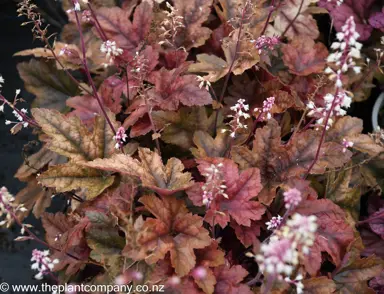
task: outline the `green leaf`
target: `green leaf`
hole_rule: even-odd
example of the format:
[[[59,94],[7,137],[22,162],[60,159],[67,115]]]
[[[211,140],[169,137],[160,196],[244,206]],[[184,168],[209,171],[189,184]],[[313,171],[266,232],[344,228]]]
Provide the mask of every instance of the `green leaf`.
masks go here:
[[[193,145],[193,136],[196,131],[200,130],[205,131],[211,134],[213,133],[215,117],[215,114],[208,116],[204,107],[192,107],[186,108],[180,108],[179,112],[161,111],[153,112],[153,117],[157,128],[165,128],[161,135],[161,139],[167,143],[173,144],[181,147],[185,149],[190,149]],[[218,126],[222,120],[219,116]]]
[[[45,172],[38,177],[38,180],[43,186],[56,188],[56,192],[64,192],[80,188],[85,190],[87,200],[90,200],[101,194],[101,192],[112,184],[114,180],[114,176],[104,176],[101,171],[95,169],[87,168],[72,163],[68,163],[63,165],[58,165],[51,167]]]
[[[90,133],[86,126],[82,124],[78,117],[66,117],[56,110],[42,109],[35,108],[31,110],[34,117],[41,127],[44,133],[51,137],[52,141],[48,144],[48,148],[55,152],[68,157],[75,161],[89,161],[98,158],[106,158],[115,152],[113,136],[115,135],[108,124],[104,117],[100,116],[96,116],[93,133]],[[108,111],[108,115],[115,129],[119,126],[115,120],[113,114]]]
[[[101,212],[93,210],[90,210],[85,213],[91,223],[87,230],[86,235],[87,243],[89,247],[93,250],[99,255],[111,255],[120,254],[125,245],[125,239],[119,235],[118,229],[116,225],[116,221],[110,218],[105,214]]]
[[[67,98],[78,95],[79,93],[78,87],[68,76],[64,71],[58,70],[52,62],[48,62],[41,60],[32,59],[28,62],[19,63],[17,66],[20,76],[24,82],[26,90],[30,92],[36,96],[33,106],[54,109],[61,111],[65,110]]]
[[[349,293],[354,294],[359,293],[370,294],[370,293],[374,294],[376,292],[374,290],[368,287],[367,282],[374,277],[379,275],[384,267],[384,261],[374,255],[372,255],[366,258],[360,258],[360,252],[354,249],[347,253],[341,266],[333,275],[333,279],[336,283],[337,287],[337,293],[347,294]]]

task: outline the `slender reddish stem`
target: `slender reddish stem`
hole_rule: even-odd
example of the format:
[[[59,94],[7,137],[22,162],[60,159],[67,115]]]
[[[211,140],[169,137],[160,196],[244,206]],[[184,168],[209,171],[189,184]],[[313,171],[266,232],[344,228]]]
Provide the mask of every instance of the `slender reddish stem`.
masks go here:
[[[326,131],[327,131],[328,122],[333,111],[336,105],[336,98],[338,94],[339,91],[337,89],[337,91],[332,102],[331,107],[327,114],[325,121],[323,130],[321,136],[319,144],[316,152],[315,157],[313,161],[309,167],[304,177],[305,178],[307,177],[319,158],[320,153],[323,142],[324,143]]]
[[[5,203],[0,194],[0,201],[6,209],[11,216],[14,221],[22,228],[24,228],[24,231],[28,234],[30,238],[39,243],[53,250],[60,252],[62,252],[62,251],[56,248],[51,246],[47,243],[36,236],[27,226],[23,225],[19,219],[14,212],[12,208],[10,208],[8,204]],[[74,259],[78,260],[80,259],[68,253],[65,253],[65,254]]]
[[[1,100],[15,111],[23,118],[23,121],[27,122],[27,123],[39,128],[40,127],[37,122],[27,116],[22,112],[18,109],[12,104],[3,96],[0,93],[0,100]]]
[[[261,33],[260,32],[260,36],[264,35],[265,32],[268,26],[271,16],[275,9],[274,3],[275,5],[275,0],[272,0],[270,10],[267,17],[265,24]]]
[[[45,36],[42,30],[38,21],[34,21],[35,26],[39,32],[42,36],[42,39],[52,54],[54,58],[67,75],[77,86],[89,94],[92,95],[92,93],[87,89],[81,85],[79,81],[75,78],[73,76],[66,68],[59,59],[54,51],[53,47],[50,44],[48,40]]]
[[[219,100],[219,103],[222,103],[225,94],[229,81],[233,67],[237,58],[238,52],[240,45],[240,40],[244,22],[246,10],[247,10],[248,2],[247,0],[243,8],[242,13],[240,25],[237,39],[235,49],[234,55],[227,74],[226,77]],[[217,109],[216,113],[214,129],[216,133],[217,122],[219,113]]]
[[[301,2],[298,10],[297,13],[293,19],[292,19],[287,27],[281,35],[282,38],[292,26],[293,24],[296,20],[300,14],[301,12],[301,10],[303,6],[304,0],[301,0]]]
[[[96,14],[93,9],[91,5],[88,2],[88,7],[95,21],[95,27],[97,30],[99,34],[103,41],[106,41],[108,39],[97,18]]]
[[[87,63],[86,56],[86,52],[84,40],[81,26],[77,12],[75,10],[75,16],[80,38],[83,57],[83,61],[82,61],[89,83],[93,91],[93,95],[96,99],[106,120],[114,134],[116,134],[116,131],[104,108],[103,104],[99,96],[95,85],[92,79]]]
[[[374,216],[365,220],[361,221],[358,222],[357,225],[366,224],[364,223],[369,223],[370,221],[378,219],[383,217],[384,215],[384,211],[381,212]]]

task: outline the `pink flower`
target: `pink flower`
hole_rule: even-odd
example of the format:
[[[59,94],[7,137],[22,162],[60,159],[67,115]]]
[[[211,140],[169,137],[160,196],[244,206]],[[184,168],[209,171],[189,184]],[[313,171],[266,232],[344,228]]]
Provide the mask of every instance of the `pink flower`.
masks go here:
[[[116,141],[115,148],[117,149],[121,148],[126,141],[127,135],[126,136],[124,127],[119,127],[119,128],[116,133],[116,135],[112,138]]]
[[[211,166],[206,169],[203,175],[206,179],[206,183],[202,186],[203,194],[203,203],[208,207],[217,195],[221,195],[226,198],[229,198],[225,192],[226,186],[224,183],[223,176],[221,170],[220,170],[223,165],[222,163],[216,164],[218,165],[211,164]]]
[[[262,244],[260,250],[260,254],[256,256],[256,260],[259,264],[261,271],[265,271],[269,274],[276,275],[284,274],[289,276],[293,272],[294,266],[298,264],[298,254],[292,241],[288,239],[280,239],[276,236],[272,236],[268,244]]]
[[[254,112],[260,112],[259,117],[264,120],[269,119],[273,116],[271,114],[270,112],[275,102],[275,97],[270,97],[263,101],[263,105],[261,109],[257,108],[254,109]]]
[[[268,222],[266,222],[267,228],[269,230],[273,230],[279,227],[281,223],[282,219],[283,218],[279,215],[276,217],[272,217],[270,221]]]
[[[286,209],[292,209],[296,207],[301,201],[302,200],[301,193],[298,189],[294,188],[293,188],[283,193],[284,197],[284,200]]]
[[[247,129],[248,126],[242,121],[250,118],[250,116],[247,112],[249,111],[249,105],[244,103],[246,101],[243,99],[239,99],[235,105],[229,108],[236,113],[233,115],[228,115],[228,117],[232,118],[231,122],[228,124],[231,128],[231,133],[230,135],[233,139],[236,135],[236,132],[240,129]],[[226,132],[225,128],[222,132]]]
[[[353,147],[354,143],[352,141],[348,141],[344,138],[343,137],[342,143],[343,147],[344,147],[342,151],[345,152],[346,152],[347,148]]]
[[[205,267],[201,266],[198,267],[197,267],[193,270],[192,274],[195,279],[199,279],[200,280],[205,279],[207,275],[207,271]]]
[[[268,37],[264,35],[261,36],[257,38],[258,39],[253,42],[255,42],[255,46],[258,50],[259,54],[261,54],[263,50],[273,50],[280,42],[280,41],[279,37],[275,36],[271,37]]]
[[[38,272],[35,276],[36,279],[41,280],[45,274],[49,273],[59,261],[58,259],[51,260],[49,256],[49,250],[39,251],[41,250],[34,249],[32,252],[32,256],[31,261],[35,262],[31,265],[31,269],[35,270],[39,271]]]

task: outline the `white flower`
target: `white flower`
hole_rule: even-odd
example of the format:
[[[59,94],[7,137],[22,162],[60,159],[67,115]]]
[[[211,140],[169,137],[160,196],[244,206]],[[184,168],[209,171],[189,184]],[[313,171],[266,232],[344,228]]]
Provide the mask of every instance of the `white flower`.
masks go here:
[[[206,87],[205,88],[208,92],[210,85],[211,87],[211,85],[210,81],[206,80],[204,77],[200,76],[196,76],[197,80],[200,82],[199,85],[200,90],[202,87]]]
[[[245,124],[243,120],[250,118],[250,115],[246,112],[249,111],[249,105],[244,103],[246,101],[243,99],[239,99],[235,105],[231,107],[230,106],[230,110],[235,111],[234,115],[229,115],[227,116],[233,119],[227,124],[230,126],[231,130],[230,129],[231,133],[230,135],[233,139],[236,135],[236,132],[240,129],[246,129],[248,128],[247,124]],[[221,131],[225,133],[226,130]]]
[[[31,269],[38,271],[38,272],[35,276],[36,279],[41,280],[45,274],[49,273],[54,268],[55,264],[59,264],[59,260],[57,259],[52,260],[49,256],[49,250],[39,251],[41,250],[34,249],[32,252],[32,256],[31,261],[33,262],[31,266]]]
[[[273,230],[279,227],[281,223],[282,219],[283,218],[279,215],[276,217],[272,217],[270,221],[268,222],[266,222],[267,228],[269,230]]]
[[[117,131],[115,136],[113,136],[113,138],[116,142],[115,147],[117,149],[121,148],[124,144],[125,141],[126,143],[127,136],[125,132],[124,126],[123,128],[121,125]]]
[[[211,203],[216,197],[220,195],[224,197],[224,198],[228,198],[228,195],[224,192],[227,187],[224,183],[223,175],[221,169],[223,166],[222,162],[217,164],[212,164],[208,167],[207,167],[202,175],[206,178],[204,185],[202,187],[203,194],[202,199],[203,204],[209,207]]]
[[[108,59],[121,55],[123,53],[123,49],[117,47],[116,42],[114,41],[107,40],[101,44],[100,49],[101,52],[105,53]]]
[[[79,2],[75,2],[74,9],[76,11],[81,11],[81,8]]]
[[[301,193],[298,189],[294,188],[293,188],[283,193],[284,197],[284,200],[286,209],[292,209],[298,206],[298,205],[301,201],[302,200]]]
[[[352,141],[348,141],[344,138],[343,138],[342,142],[343,148],[343,150],[342,150],[344,154],[346,152],[347,148],[353,147],[354,143]]]

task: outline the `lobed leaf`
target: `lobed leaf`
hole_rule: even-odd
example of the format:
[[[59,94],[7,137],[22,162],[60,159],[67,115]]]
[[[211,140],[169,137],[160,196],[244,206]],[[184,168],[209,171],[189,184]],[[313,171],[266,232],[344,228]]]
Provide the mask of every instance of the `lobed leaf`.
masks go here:
[[[38,182],[47,187],[51,187],[55,188],[57,192],[64,192],[80,188],[85,189],[87,197],[87,200],[91,200],[103,192],[108,187],[113,184],[114,176],[104,176],[99,170],[87,168],[71,163],[61,165],[57,165],[50,168],[38,177]]]
[[[286,32],[286,36],[291,40],[295,38],[301,38],[305,36],[313,40],[318,38],[319,32],[316,21],[314,19],[307,11],[310,5],[314,1],[308,0],[289,0],[279,9],[274,21],[274,30],[280,35],[284,32]]]
[[[260,171],[256,168],[249,168],[240,173],[237,166],[232,160],[223,158],[207,158],[197,160],[199,172],[204,175],[206,169],[212,165],[223,164],[221,168],[223,175],[223,182],[226,187],[225,191],[227,198],[222,195],[216,195],[205,215],[205,220],[212,224],[213,220],[223,228],[228,224],[230,217],[235,220],[237,224],[249,227],[251,224],[251,220],[259,220],[266,210],[258,201],[250,200],[256,197],[262,188],[260,181]],[[187,194],[194,204],[194,205],[203,206],[203,198],[202,183],[196,183],[192,188],[187,190]]]
[[[24,82],[26,90],[30,92],[36,96],[33,106],[37,107],[55,109],[62,111],[66,108],[66,100],[68,97],[75,96],[79,93],[78,87],[67,75],[64,71],[58,70],[52,62],[48,62],[41,60],[32,59],[28,62],[23,62],[18,64],[17,67],[20,76]]]
[[[354,230],[345,220],[345,213],[341,208],[328,199],[322,199],[318,200],[308,200],[301,203],[295,212],[305,215],[315,215],[317,218],[318,230],[317,228],[315,243],[304,264],[308,272],[313,276],[315,276],[321,265],[321,252],[326,252],[330,255],[333,262],[336,266],[339,266],[348,246],[354,239]]]
[[[188,150],[193,147],[193,143],[194,132],[201,130],[213,135],[214,129],[215,114],[211,114],[209,117],[205,108],[191,107],[193,108],[182,108],[175,112],[157,111],[153,113],[153,118],[158,129],[165,128],[161,135],[162,140],[168,143],[176,145]],[[222,116],[219,115],[218,122],[218,126],[222,120]]]
[[[198,47],[202,46],[209,37],[212,31],[208,28],[203,26],[203,23],[207,21],[210,14],[210,9],[212,5],[212,0],[192,0],[188,1],[180,0],[174,0],[174,6],[176,10],[176,15],[182,17],[181,22],[183,23],[183,27],[180,30],[176,36],[175,44],[176,48],[184,47],[187,51],[188,50],[194,47]]]
[[[181,161],[176,158],[170,158],[165,166],[164,165],[161,158],[157,153],[145,148],[139,148],[139,155],[140,161],[137,160],[128,155],[120,154],[116,154],[108,159],[97,159],[91,162],[82,163],[86,166],[98,169],[117,172],[141,178],[143,186],[147,187],[162,195],[170,195],[182,190],[186,189],[192,185],[191,174],[187,172],[183,174],[184,167]]]
[[[177,275],[183,276],[189,273],[196,263],[195,249],[203,248],[211,244],[211,239],[207,230],[202,227],[203,221],[201,217],[189,213],[183,201],[168,197],[160,199],[154,196],[147,195],[140,198],[140,202],[144,204],[145,208],[157,218],[147,218],[144,223],[142,229],[138,235],[137,241],[140,246],[140,251],[137,256],[144,256],[148,263],[152,264],[165,257],[166,252],[170,252],[171,262]],[[147,252],[151,252],[148,256]]]
[[[320,73],[323,71],[326,64],[326,59],[329,53],[326,47],[323,43],[316,43],[310,38],[306,36],[295,39],[290,43],[283,45],[281,49],[283,54],[282,57],[285,65],[289,68],[290,72],[296,75],[301,76],[306,76],[315,73]]]
[[[56,110],[42,109],[36,109],[36,108],[31,111],[35,119],[39,124],[44,132],[53,139],[48,144],[48,148],[75,161],[89,161],[98,158],[103,158],[108,157],[115,152],[113,136],[115,135],[110,128],[106,120],[101,116],[96,116],[93,133],[92,133],[82,124],[79,118],[75,117],[67,118]],[[119,126],[109,112],[109,118],[113,122],[115,129]]]

